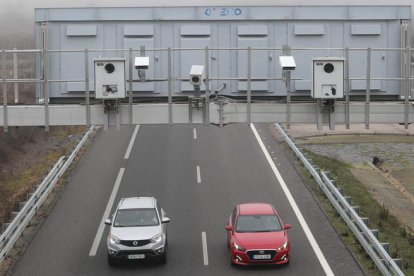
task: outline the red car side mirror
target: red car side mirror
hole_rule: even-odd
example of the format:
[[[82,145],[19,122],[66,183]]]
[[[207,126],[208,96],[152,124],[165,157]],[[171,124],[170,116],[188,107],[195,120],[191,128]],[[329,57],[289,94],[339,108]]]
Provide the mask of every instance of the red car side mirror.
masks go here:
[[[228,225],[224,228],[228,231],[231,231],[232,230],[232,226],[230,225]]]
[[[292,225],[290,224],[284,224],[284,230],[287,230],[292,228]]]

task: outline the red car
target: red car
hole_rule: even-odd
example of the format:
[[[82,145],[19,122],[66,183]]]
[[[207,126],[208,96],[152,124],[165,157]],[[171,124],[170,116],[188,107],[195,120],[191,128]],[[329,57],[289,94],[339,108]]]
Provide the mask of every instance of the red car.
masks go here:
[[[231,264],[245,265],[262,264],[285,264],[289,262],[290,254],[290,244],[286,230],[291,228],[291,224],[284,224],[277,213],[275,209],[271,204],[263,203],[247,203],[237,205],[230,216],[228,224],[225,228],[227,231],[227,238],[231,256]]]

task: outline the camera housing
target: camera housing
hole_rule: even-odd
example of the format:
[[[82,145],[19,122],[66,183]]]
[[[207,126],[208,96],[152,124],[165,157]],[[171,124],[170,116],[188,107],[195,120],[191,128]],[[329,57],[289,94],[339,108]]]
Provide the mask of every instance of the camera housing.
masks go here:
[[[285,71],[291,71],[295,70],[296,66],[296,64],[293,56],[279,56],[278,61],[279,59],[279,64],[282,70]]]
[[[193,65],[191,66],[190,75],[190,83],[195,86],[201,86],[203,81],[205,77],[204,76],[205,74],[204,65]]]
[[[98,58],[94,60],[94,82],[95,98],[98,99],[110,100],[113,99],[126,98],[125,81],[125,59],[121,58]]]
[[[318,58],[313,58],[312,63],[312,76],[313,82],[311,94],[312,98],[333,99],[342,98],[344,95],[344,67],[345,59],[341,57],[320,57]]]
[[[135,69],[143,69],[145,70],[149,68],[149,57],[135,57],[135,60],[134,65]]]

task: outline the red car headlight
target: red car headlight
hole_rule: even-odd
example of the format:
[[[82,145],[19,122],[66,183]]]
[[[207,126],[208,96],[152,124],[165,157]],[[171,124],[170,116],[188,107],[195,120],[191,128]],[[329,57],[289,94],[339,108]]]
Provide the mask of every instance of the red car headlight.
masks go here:
[[[277,252],[278,251],[286,250],[288,246],[288,242],[287,240],[284,244],[277,248]]]
[[[235,242],[233,244],[234,249],[239,250],[237,251],[245,252],[246,250],[246,249],[239,245]]]

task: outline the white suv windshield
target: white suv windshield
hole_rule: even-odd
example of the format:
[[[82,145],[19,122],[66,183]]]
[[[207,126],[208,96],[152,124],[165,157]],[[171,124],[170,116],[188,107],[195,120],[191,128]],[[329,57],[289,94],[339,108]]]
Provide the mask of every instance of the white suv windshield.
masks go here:
[[[278,218],[274,215],[240,215],[237,221],[236,232],[267,232],[280,231],[282,228]]]
[[[151,208],[149,209],[119,209],[116,215],[114,223],[114,227],[128,227],[149,226],[155,226],[159,225],[159,220],[155,208]]]

